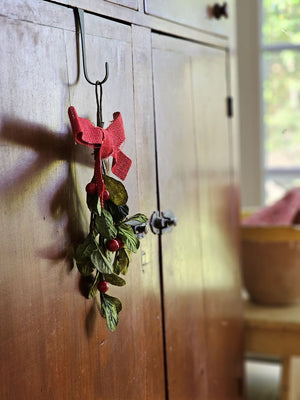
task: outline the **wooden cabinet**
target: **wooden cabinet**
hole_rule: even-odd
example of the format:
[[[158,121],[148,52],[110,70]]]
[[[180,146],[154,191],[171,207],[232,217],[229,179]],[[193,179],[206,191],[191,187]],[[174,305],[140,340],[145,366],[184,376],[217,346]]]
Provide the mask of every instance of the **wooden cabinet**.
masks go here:
[[[155,0],[145,0],[145,9],[146,13],[165,19],[198,29],[220,35],[228,35],[230,23],[224,15],[218,19],[214,18],[213,14],[211,10],[215,4],[223,7],[226,3],[228,15],[231,16],[231,8],[233,8],[233,1],[228,1],[226,2],[222,1],[196,0],[186,0],[184,3],[180,0],[167,1]]]
[[[242,376],[242,332],[239,275],[235,246],[236,224],[236,191],[232,151],[234,139],[226,110],[226,100],[230,91],[228,76],[228,38],[204,35],[191,27],[184,29],[172,18],[165,26],[161,19],[144,13],[104,1],[88,1],[46,2],[38,0],[14,0],[3,5],[1,15],[2,57],[0,63],[1,101],[0,105],[1,147],[0,219],[1,223],[0,324],[0,398],[4,400],[51,399],[131,400],[240,399],[239,386]],[[103,109],[106,125],[111,120],[113,111],[122,111],[127,136],[124,150],[134,161],[125,184],[129,193],[131,214],[141,211],[150,216],[153,211],[172,209],[178,219],[178,226],[171,232],[159,237],[150,233],[143,239],[140,251],[133,259],[125,287],[110,290],[122,299],[123,306],[117,331],[110,334],[92,302],[84,298],[79,274],[72,265],[72,251],[88,228],[88,215],[85,204],[84,187],[92,176],[93,162],[90,151],[74,144],[67,115],[68,105],[75,106],[79,115],[95,121],[96,107],[94,88],[84,80],[72,6],[86,7],[95,14],[85,13],[86,43],[89,76],[93,81],[104,76],[104,62],[109,62],[110,76],[104,86]]]

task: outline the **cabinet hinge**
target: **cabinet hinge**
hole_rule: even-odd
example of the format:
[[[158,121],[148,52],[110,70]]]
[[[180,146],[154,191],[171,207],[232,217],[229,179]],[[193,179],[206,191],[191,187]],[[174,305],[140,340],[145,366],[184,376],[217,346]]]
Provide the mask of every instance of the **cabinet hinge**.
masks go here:
[[[234,117],[233,116],[233,99],[230,95],[229,98],[228,96],[226,100],[227,106],[227,116],[230,118]]]

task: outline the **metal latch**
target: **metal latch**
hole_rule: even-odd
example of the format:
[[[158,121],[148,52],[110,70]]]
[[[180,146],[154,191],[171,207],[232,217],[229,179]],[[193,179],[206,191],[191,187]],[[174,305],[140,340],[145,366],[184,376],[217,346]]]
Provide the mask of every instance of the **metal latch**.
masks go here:
[[[161,213],[158,211],[154,211],[151,216],[150,221],[150,227],[153,233],[156,234],[162,234],[171,231],[177,224],[177,219],[174,214],[172,210],[168,210],[166,211],[162,211]]]

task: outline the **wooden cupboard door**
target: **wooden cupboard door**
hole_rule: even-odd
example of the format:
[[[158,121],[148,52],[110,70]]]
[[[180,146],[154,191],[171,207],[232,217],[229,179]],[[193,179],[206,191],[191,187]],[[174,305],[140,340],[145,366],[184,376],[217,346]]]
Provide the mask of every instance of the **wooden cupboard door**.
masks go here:
[[[0,69],[2,101],[0,105],[1,131],[1,158],[0,212],[1,234],[0,325],[0,398],[5,400],[58,399],[124,400],[129,399],[165,399],[164,372],[157,244],[157,238],[151,235],[145,239],[144,250],[150,254],[147,265],[141,265],[142,252],[134,256],[127,278],[128,286],[109,290],[124,302],[119,325],[114,334],[107,330],[104,318],[100,317],[93,302],[82,295],[82,283],[72,260],[73,248],[87,232],[89,221],[85,200],[84,187],[93,175],[92,150],[74,145],[67,114],[68,105],[75,106],[79,115],[95,121],[96,106],[94,88],[83,79],[81,66],[79,74],[74,15],[71,9],[38,0],[14,1],[2,5],[0,30],[2,39]],[[103,109],[106,126],[112,118],[112,113],[118,110],[122,112],[127,138],[123,151],[134,161],[125,184],[129,194],[130,214],[155,207],[156,197],[155,189],[148,193],[148,203],[143,202],[138,180],[136,144],[136,126],[146,129],[138,135],[153,135],[146,116],[142,115],[135,121],[136,99],[133,92],[133,79],[145,80],[145,85],[152,84],[145,72],[151,54],[140,56],[141,51],[132,35],[130,27],[90,15],[85,18],[88,73],[93,81],[103,76],[105,60],[110,64],[110,77],[104,87]],[[147,154],[154,154],[153,141],[145,140],[143,151]],[[133,74],[132,52],[141,59]]]
[[[161,308],[157,238],[148,235],[137,255],[133,255],[129,272],[126,276],[127,285],[122,288],[111,287],[109,293],[120,298],[123,304],[123,310],[120,314],[120,322],[117,329],[112,335],[105,326],[105,321],[97,315],[97,323],[95,331],[95,344],[104,343],[99,350],[97,365],[108,366],[97,371],[99,382],[105,382],[101,389],[101,395],[105,399],[133,399],[137,398],[162,399],[165,393],[164,380],[163,346],[161,324]],[[140,52],[139,35],[128,26],[115,23],[86,13],[85,18],[86,46],[89,75],[93,81],[104,75],[104,61],[109,63],[109,78],[103,87],[103,118],[106,126],[111,122],[113,112],[118,111],[122,113],[127,140],[121,150],[132,159],[133,163],[125,182],[129,197],[130,215],[140,212],[149,213],[156,203],[156,188],[150,180],[155,180],[154,143],[145,139],[153,134],[153,123],[147,123],[147,114],[138,112],[137,106],[143,102],[150,115],[153,115],[148,103],[152,106],[151,97],[142,97],[151,87],[148,68],[151,52],[147,41],[141,57]],[[96,107],[94,88],[87,84],[82,74],[79,80],[70,90],[70,102],[77,107],[79,114],[85,113],[94,123]],[[68,74],[71,83],[77,81],[77,65],[76,40],[74,32],[66,32],[66,42],[71,44],[66,48],[68,63]],[[85,204],[85,195],[83,189],[92,176],[93,170],[84,168],[76,162],[76,178],[82,194],[81,204]],[[144,171],[147,164],[148,170],[146,181],[152,189],[147,195],[148,203],[144,199],[145,195],[142,170]],[[142,139],[145,144],[137,155],[138,142]],[[132,61],[143,57],[144,64]],[[113,372],[115,383],[109,384]],[[142,256],[146,252],[146,262]],[[142,86],[138,84],[138,80],[143,82]]]
[[[170,400],[199,399],[239,399],[238,385],[242,367],[240,285],[236,251],[233,245],[236,229],[232,205],[233,195],[231,159],[231,145],[226,114],[226,55],[225,51],[153,34],[153,63],[159,193],[161,210],[172,209],[178,219],[178,225],[173,231],[162,236],[163,297],[164,301],[166,351],[167,356],[168,386]]]
[[[161,210],[172,210],[178,220],[178,226],[161,237],[162,248],[163,290],[168,381],[169,400],[207,399],[207,375],[206,360],[207,356],[205,330],[204,290],[202,272],[200,232],[200,214],[198,186],[200,177],[195,143],[194,114],[191,60],[184,47],[195,50],[188,42],[153,35],[153,60],[154,94],[156,126],[158,175],[160,206]]]
[[[216,4],[224,5],[224,1],[196,0],[185,0],[184,3],[180,0],[145,0],[145,11],[146,13],[185,25],[199,29],[203,31],[209,32],[220,35],[228,35],[230,27],[230,24],[227,18],[222,17],[219,19],[212,18],[209,8]],[[227,1],[229,18],[231,18],[231,8],[233,4],[232,0]]]
[[[199,167],[202,172],[199,188],[200,208],[201,215],[200,219],[204,285],[208,357],[207,362],[209,382],[209,398],[226,400],[237,399],[242,395],[242,364],[243,348],[242,339],[243,335],[240,274],[238,258],[237,241],[238,232],[236,174],[233,153],[233,140],[230,129],[230,123],[226,113],[227,84],[226,79],[227,53],[221,50],[207,47],[202,47],[200,52],[192,59],[193,91],[193,99],[195,106],[195,116],[196,142],[198,153]]]

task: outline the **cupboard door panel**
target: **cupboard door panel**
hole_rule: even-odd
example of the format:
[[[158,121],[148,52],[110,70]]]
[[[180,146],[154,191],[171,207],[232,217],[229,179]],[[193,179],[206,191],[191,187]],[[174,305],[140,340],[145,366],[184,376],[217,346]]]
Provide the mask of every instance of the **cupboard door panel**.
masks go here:
[[[201,219],[200,218],[205,294],[208,359],[209,398],[239,399],[239,387],[242,376],[242,315],[240,295],[240,279],[236,243],[236,233],[238,229],[236,215],[236,193],[233,175],[232,143],[230,133],[228,120],[226,116],[226,98],[227,94],[226,79],[226,52],[203,46],[200,54],[194,57],[192,62],[195,112],[195,124],[197,135],[197,144],[201,174],[201,183],[199,187]]]
[[[2,38],[0,70],[2,101],[0,105],[1,120],[0,157],[1,184],[0,191],[1,257],[0,304],[0,377],[0,399],[68,398],[72,392],[74,399],[79,399],[81,394],[88,395],[92,386],[89,371],[81,373],[83,365],[89,362],[86,351],[80,355],[81,337],[77,334],[85,317],[85,308],[77,308],[78,290],[76,270],[70,268],[71,241],[76,240],[78,228],[73,199],[73,182],[70,166],[73,145],[66,123],[66,110],[68,103],[68,86],[67,65],[63,30],[48,26],[49,20],[41,19],[41,25],[24,21],[30,18],[28,10],[36,6],[36,15],[44,15],[36,2],[27,2],[23,9],[16,8],[14,18],[1,17],[0,29]],[[53,5],[43,7],[44,14],[53,15]],[[61,10],[65,18],[73,18],[71,10]],[[82,378],[87,381],[82,387]]]
[[[99,386],[99,396],[109,399],[137,399],[148,397],[153,399],[162,399],[164,395],[163,353],[161,327],[161,305],[160,301],[157,239],[153,237],[145,238],[147,253],[151,251],[149,264],[142,267],[142,250],[133,256],[129,271],[125,278],[128,284],[120,288],[111,287],[108,293],[121,299],[123,305],[119,325],[113,335],[106,327],[105,320],[97,315],[94,333],[95,359],[95,380]],[[89,75],[93,81],[104,75],[104,61],[109,63],[109,78],[103,86],[103,118],[106,127],[112,119],[112,113],[119,110],[122,114],[127,139],[121,149],[134,161],[126,179],[125,184],[129,197],[130,215],[140,212],[149,212],[150,205],[143,203],[144,192],[140,191],[138,179],[144,179],[138,170],[137,156],[135,111],[136,103],[142,100],[134,98],[133,57],[138,58],[140,50],[130,27],[101,19],[96,16],[85,14],[86,45]],[[76,107],[80,115],[85,115],[95,122],[96,105],[94,87],[86,83],[82,74],[79,80],[70,90],[70,103]],[[76,82],[77,72],[76,38],[74,32],[66,32],[66,42],[71,44],[67,47],[69,82]],[[86,207],[84,188],[86,184],[92,177],[93,172],[91,168],[84,168],[77,162],[76,167],[76,177],[81,198],[82,207]],[[147,159],[154,166],[153,149],[150,142],[147,147],[146,143],[143,151],[151,156]],[[145,74],[145,66],[136,64],[135,69],[135,84],[139,74]],[[135,95],[141,97],[141,92],[148,90],[149,83],[145,80]],[[138,114],[138,123],[144,128],[146,118],[145,114]],[[146,132],[142,131],[143,138],[152,134],[148,123]],[[155,186],[149,201],[156,201]],[[144,51],[145,64],[151,54]],[[145,98],[144,102],[149,102],[149,98]]]
[[[178,219],[178,225],[173,231],[162,236],[163,297],[164,304],[169,400],[202,399],[207,398],[207,386],[205,323],[200,234],[199,224],[200,214],[198,194],[199,172],[195,142],[195,131],[194,127],[191,58],[184,51],[185,45],[183,41],[160,38],[154,35],[153,63],[158,169],[160,204],[161,210],[172,209]],[[172,43],[172,49],[167,48],[168,43]]]
[[[236,228],[233,216],[233,197],[231,145],[226,114],[226,55],[224,51],[161,36],[153,35],[153,63],[160,202],[162,210],[171,208],[178,219],[178,225],[172,232],[162,236],[162,252],[168,376],[170,399],[207,398],[238,399],[238,380],[241,376],[241,309],[239,273],[234,244]]]
[[[89,85],[79,73],[73,12],[69,9],[41,1],[28,1],[24,7],[17,8],[12,18],[1,17],[2,57],[0,61],[2,102],[0,106],[1,130],[1,163],[0,208],[1,236],[0,325],[0,369],[1,373],[0,392],[1,399],[102,399],[164,399],[164,377],[157,241],[154,236],[146,239],[145,247],[151,254],[148,265],[141,267],[142,252],[134,256],[127,278],[127,287],[111,288],[109,293],[117,296],[124,302],[119,325],[115,333],[109,332],[91,300],[85,299],[81,292],[82,286],[76,267],[72,265],[73,246],[81,240],[89,225],[84,188],[93,175],[92,151],[81,146],[75,146],[66,111],[70,104],[75,106],[79,115],[95,121],[96,107],[94,87]],[[138,183],[136,143],[135,104],[133,89],[131,28],[90,15],[85,18],[87,35],[86,40],[89,74],[92,80],[102,77],[105,60],[110,64],[110,77],[104,87],[103,114],[107,125],[112,118],[112,112],[119,110],[123,115],[127,139],[123,151],[134,160],[125,184],[129,194],[131,214],[151,208],[149,203],[143,203]],[[141,114],[138,125],[148,128],[147,135],[152,135]],[[146,154],[153,154],[152,143],[144,148]],[[29,22],[29,14],[35,11],[34,22]],[[142,75],[143,69],[137,66],[136,73]]]

